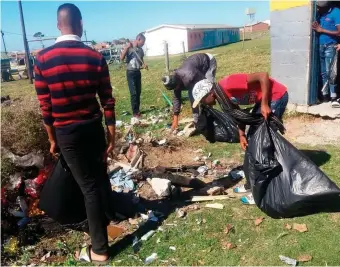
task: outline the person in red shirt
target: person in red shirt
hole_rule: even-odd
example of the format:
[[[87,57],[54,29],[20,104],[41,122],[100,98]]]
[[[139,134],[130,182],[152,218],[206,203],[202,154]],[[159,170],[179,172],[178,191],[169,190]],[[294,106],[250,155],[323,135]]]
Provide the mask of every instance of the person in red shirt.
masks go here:
[[[281,120],[286,108],[288,101],[288,93],[286,87],[272,78],[265,72],[258,72],[260,73],[240,74],[232,74],[221,79],[218,83],[225,94],[232,102],[238,105],[255,105],[252,111],[254,113],[261,113],[266,120],[267,120],[271,112]],[[214,85],[206,79],[197,83],[193,89],[193,99],[194,97],[193,109],[201,103],[208,105],[212,105],[216,104],[216,96],[213,89]],[[245,133],[245,125],[239,126],[240,144],[243,150],[247,149],[248,142]],[[248,182],[246,185],[235,189],[235,192],[240,193],[244,193],[250,191],[250,186]],[[246,204],[256,204],[250,195],[244,198],[241,198],[242,202]]]

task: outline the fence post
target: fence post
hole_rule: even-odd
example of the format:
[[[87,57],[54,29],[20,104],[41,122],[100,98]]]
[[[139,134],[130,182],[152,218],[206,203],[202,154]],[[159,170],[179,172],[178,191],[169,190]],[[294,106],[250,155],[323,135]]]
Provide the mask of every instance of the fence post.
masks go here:
[[[244,24],[243,31],[243,39],[242,48],[244,49],[245,35],[245,29],[246,29]]]
[[[183,55],[186,56],[185,51],[185,44],[183,40],[182,43]]]
[[[168,48],[168,44],[165,40],[164,45],[164,49],[165,61],[165,65],[166,73],[169,73],[169,59]]]

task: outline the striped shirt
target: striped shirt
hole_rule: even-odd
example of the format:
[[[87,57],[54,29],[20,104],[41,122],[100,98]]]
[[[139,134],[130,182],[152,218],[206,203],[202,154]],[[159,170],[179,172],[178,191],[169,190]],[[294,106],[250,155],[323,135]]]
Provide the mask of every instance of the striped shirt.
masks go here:
[[[106,125],[115,125],[115,100],[112,95],[112,88],[110,82],[108,67],[105,60],[101,54],[95,51],[81,42],[79,37],[71,37],[63,36],[52,46],[45,49],[38,53],[36,57],[36,63],[34,68],[35,74],[35,86],[45,125],[52,125],[56,128],[83,122],[97,120],[101,120],[102,114],[99,104],[96,98],[96,94],[98,94],[104,113]]]

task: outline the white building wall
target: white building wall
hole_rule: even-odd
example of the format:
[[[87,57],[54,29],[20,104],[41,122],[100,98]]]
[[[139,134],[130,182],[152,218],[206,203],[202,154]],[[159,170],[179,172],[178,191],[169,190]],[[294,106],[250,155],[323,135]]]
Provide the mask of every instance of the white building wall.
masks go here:
[[[169,54],[179,54],[183,52],[183,47],[182,42],[184,42],[185,50],[187,53],[188,49],[188,35],[186,29],[178,29],[167,27],[163,27],[153,31],[145,33],[146,41],[144,47],[145,52],[147,56],[157,56],[164,55],[164,42],[166,41],[168,44],[168,48]]]

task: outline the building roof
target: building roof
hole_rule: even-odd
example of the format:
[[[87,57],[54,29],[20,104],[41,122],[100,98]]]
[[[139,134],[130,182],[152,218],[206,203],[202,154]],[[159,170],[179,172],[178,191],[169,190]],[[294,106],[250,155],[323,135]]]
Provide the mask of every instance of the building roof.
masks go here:
[[[2,52],[1,53],[1,60],[3,60],[10,59],[8,55],[6,54],[8,53]]]
[[[158,26],[147,30],[145,31],[146,33],[154,31],[164,27],[179,29],[219,29],[232,28],[236,28],[238,27],[222,24],[162,24]]]
[[[247,27],[256,25],[262,23],[266,24],[270,26],[270,20],[266,20],[262,21],[259,21],[252,23],[244,25]],[[242,27],[243,29],[243,26]]]

